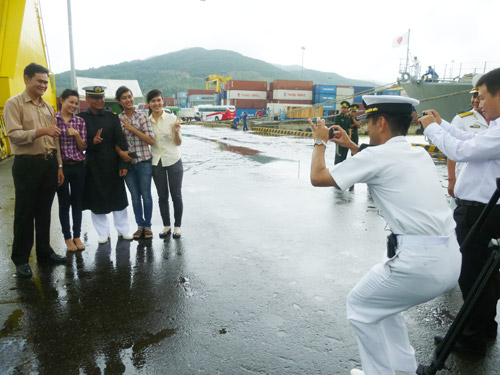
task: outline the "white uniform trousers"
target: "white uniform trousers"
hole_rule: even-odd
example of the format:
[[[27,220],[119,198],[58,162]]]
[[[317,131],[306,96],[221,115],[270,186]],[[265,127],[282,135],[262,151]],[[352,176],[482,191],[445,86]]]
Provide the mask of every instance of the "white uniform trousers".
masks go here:
[[[401,312],[432,299],[454,287],[458,280],[461,264],[461,256],[455,234],[451,234],[442,244],[399,244],[396,257],[374,266],[357,284],[349,294],[347,300],[347,317],[356,332],[362,367],[365,375],[385,375],[394,374],[398,371],[410,374],[415,374],[417,367],[414,350],[409,341],[406,325]],[[433,237],[407,236],[411,239],[426,238],[443,239],[443,237]]]
[[[119,211],[113,211],[113,219],[115,228],[119,234],[129,234],[129,224],[128,219],[127,208],[124,209]],[[110,232],[108,216],[107,214],[95,214],[91,211],[91,218],[94,226],[99,236],[109,235]]]

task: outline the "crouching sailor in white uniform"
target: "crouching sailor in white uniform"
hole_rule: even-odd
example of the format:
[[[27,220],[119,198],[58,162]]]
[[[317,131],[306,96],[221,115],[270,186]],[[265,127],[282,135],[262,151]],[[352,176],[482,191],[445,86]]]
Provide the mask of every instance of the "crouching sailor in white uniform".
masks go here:
[[[453,288],[456,284],[460,273],[461,259],[457,242],[454,232],[455,224],[431,158],[423,148],[411,146],[405,139],[411,120],[412,106],[420,104],[416,99],[394,96],[369,96],[362,96],[366,110],[371,147],[357,146],[340,127],[334,125],[335,135],[332,141],[350,149],[354,156],[328,170],[324,157],[329,131],[319,118],[317,127],[310,121],[315,141],[311,170],[311,181],[314,186],[333,186],[345,190],[357,183],[366,183],[371,195],[392,233],[388,238],[387,254],[383,262],[374,266],[357,284],[347,297],[347,317],[356,333],[362,366],[362,370],[352,369],[351,375],[363,375],[415,374],[417,367],[414,350],[409,341],[406,325],[401,313],[414,306],[428,301]]]

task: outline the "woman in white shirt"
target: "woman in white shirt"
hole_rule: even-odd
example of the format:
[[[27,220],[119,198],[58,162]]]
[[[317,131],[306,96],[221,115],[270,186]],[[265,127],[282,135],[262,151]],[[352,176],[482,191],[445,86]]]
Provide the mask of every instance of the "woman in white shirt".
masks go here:
[[[180,123],[176,116],[170,113],[163,111],[163,95],[161,91],[157,89],[153,89],[147,93],[147,100],[150,115],[149,117],[155,137],[155,143],[151,146],[153,171],[153,178],[159,197],[159,201],[160,213],[162,217],[164,228],[159,234],[160,238],[166,238],[172,233],[171,226],[169,206],[169,191],[172,198],[174,211],[174,225],[173,238],[181,238],[181,223],[183,210],[182,193],[181,193],[183,174],[183,167],[178,146],[182,144],[182,139],[180,129]]]

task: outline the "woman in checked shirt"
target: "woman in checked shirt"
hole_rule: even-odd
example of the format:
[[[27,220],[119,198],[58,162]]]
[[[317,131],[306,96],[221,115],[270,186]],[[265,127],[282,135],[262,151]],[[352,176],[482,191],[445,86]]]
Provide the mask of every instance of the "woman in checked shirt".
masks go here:
[[[152,130],[150,121],[146,115],[136,110],[134,104],[134,98],[130,89],[124,86],[120,86],[116,92],[116,99],[123,111],[119,116],[122,128],[128,147],[128,152],[122,151],[116,146],[117,150],[124,161],[131,162],[131,168],[125,177],[125,181],[131,194],[133,211],[138,228],[133,236],[135,240],[146,239],[152,239],[153,235],[151,228],[152,211],[153,205],[151,191],[152,169],[152,157],[149,146],[155,144],[155,137]]]
[[[84,120],[80,117],[74,115],[78,108],[79,102],[78,92],[70,89],[65,89],[61,95],[61,110],[56,115],[57,126],[61,131],[59,139],[63,164],[64,181],[57,191],[59,206],[59,217],[67,248],[67,251],[80,251],[85,249],[85,245],[81,242],[80,237],[82,217],[82,200],[86,174],[85,159],[85,154],[87,134]],[[69,212],[71,208],[73,223],[73,234],[71,233]]]

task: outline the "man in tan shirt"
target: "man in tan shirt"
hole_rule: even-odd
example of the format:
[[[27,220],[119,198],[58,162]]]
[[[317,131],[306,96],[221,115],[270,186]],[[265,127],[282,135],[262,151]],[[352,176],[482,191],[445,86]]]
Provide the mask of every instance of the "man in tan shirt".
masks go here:
[[[17,275],[24,277],[32,277],[32,272],[28,262],[34,239],[34,228],[36,232],[36,251],[38,262],[65,263],[66,258],[55,253],[50,244],[50,231],[51,207],[57,187],[61,185],[64,179],[58,139],[60,131],[55,124],[55,114],[53,108],[41,98],[48,86],[48,71],[45,67],[31,62],[24,70],[25,91],[9,99],[6,103],[4,109],[4,115],[7,133],[12,145],[12,150],[15,155],[12,171],[15,189],[15,197],[14,236],[11,258],[16,266]]]

